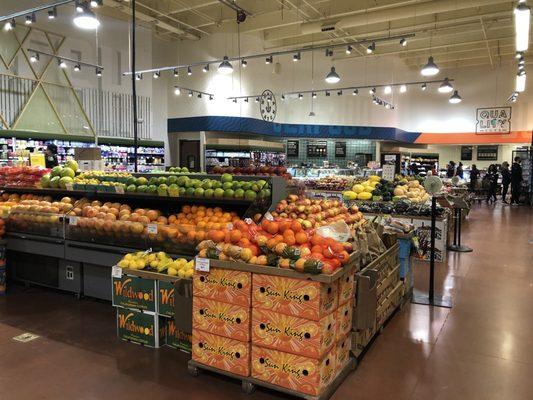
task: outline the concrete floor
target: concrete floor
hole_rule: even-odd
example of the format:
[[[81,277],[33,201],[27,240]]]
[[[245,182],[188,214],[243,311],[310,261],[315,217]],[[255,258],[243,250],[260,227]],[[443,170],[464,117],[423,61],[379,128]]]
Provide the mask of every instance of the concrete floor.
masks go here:
[[[475,248],[473,253],[450,254],[447,266],[439,267],[436,274],[438,291],[452,296],[455,303],[452,310],[415,305],[408,305],[394,317],[367,353],[358,370],[351,374],[334,395],[333,399],[494,400],[533,400],[533,210],[525,207],[482,206],[474,207],[464,228],[463,243]],[[111,305],[88,299],[78,301],[73,296],[35,288],[13,287],[8,296],[0,298],[0,399],[177,399],[272,399],[284,397],[274,393],[259,390],[250,397],[241,393],[238,383],[206,373],[197,378],[189,377],[186,367],[187,355],[168,348],[153,350],[118,341],[115,336],[115,314]],[[416,286],[422,290],[427,284],[427,263],[416,267]],[[12,338],[24,332],[32,332],[42,337],[27,343],[14,342]]]

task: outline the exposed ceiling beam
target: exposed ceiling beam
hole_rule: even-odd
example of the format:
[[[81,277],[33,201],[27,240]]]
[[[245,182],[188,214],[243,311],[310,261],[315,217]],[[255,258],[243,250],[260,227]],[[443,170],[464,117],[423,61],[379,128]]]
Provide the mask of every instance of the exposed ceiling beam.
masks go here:
[[[205,35],[209,35],[209,32],[196,28],[195,27],[184,22],[183,21],[168,15],[168,14],[149,6],[144,3],[140,2],[137,0],[137,5],[156,14],[160,17],[162,17],[170,20],[178,24],[186,27],[192,30],[194,30],[200,33]],[[156,20],[160,21],[159,19]]]

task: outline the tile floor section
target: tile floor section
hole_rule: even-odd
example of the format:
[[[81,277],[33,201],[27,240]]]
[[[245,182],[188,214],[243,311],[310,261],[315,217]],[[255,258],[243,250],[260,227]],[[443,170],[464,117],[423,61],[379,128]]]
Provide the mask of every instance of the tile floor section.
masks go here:
[[[474,253],[450,254],[447,265],[439,267],[436,274],[438,291],[452,296],[455,305],[452,310],[408,304],[394,317],[366,355],[358,369],[350,375],[334,395],[332,399],[421,400],[508,400],[533,400],[533,210],[523,207],[517,208],[483,205],[474,207],[464,228],[463,242],[474,248]],[[166,348],[157,351],[118,341],[115,337],[115,312],[109,304],[87,299],[79,301],[72,296],[35,288],[13,287],[8,296],[0,297],[0,400],[47,399],[144,399],[252,399],[256,400],[284,398],[276,393],[259,390],[250,397],[241,393],[240,384],[208,373],[194,379],[187,374],[185,354]],[[416,267],[416,287],[423,290],[427,285],[427,267],[422,263]],[[33,332],[41,337],[28,343],[18,343],[11,338],[24,332]]]

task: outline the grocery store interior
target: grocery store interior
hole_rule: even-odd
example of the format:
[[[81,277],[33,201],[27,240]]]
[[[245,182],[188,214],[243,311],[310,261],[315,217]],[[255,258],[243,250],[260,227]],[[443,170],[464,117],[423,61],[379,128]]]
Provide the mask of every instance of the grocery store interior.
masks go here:
[[[528,72],[531,0],[2,0],[0,7],[0,399],[134,399],[138,398],[243,399],[480,399],[532,400],[533,351],[531,311],[533,280],[533,102]]]

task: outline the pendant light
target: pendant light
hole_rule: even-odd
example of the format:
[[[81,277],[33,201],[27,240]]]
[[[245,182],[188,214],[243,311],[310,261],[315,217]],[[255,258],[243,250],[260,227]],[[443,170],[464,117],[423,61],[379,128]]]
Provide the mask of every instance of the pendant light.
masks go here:
[[[447,76],[445,79],[438,89],[439,92],[442,93],[449,93],[453,91],[453,86],[450,84],[449,79]]]
[[[449,102],[452,104],[457,104],[461,102],[462,100],[461,96],[459,95],[457,90],[456,89],[451,97],[450,96]]]
[[[388,85],[384,87],[384,94],[391,94],[392,92],[392,87],[389,85]]]
[[[219,72],[223,74],[231,74],[233,71],[233,67],[229,61],[228,58],[228,56],[224,56],[223,60],[219,66],[218,69]]]
[[[526,5],[524,1],[520,1],[518,5],[514,10],[515,31],[516,37],[516,51],[525,51],[528,49],[529,39],[530,12],[530,8]]]
[[[79,28],[87,30],[94,30],[99,27],[100,23],[93,12],[86,9],[76,15],[73,20],[74,24]]]
[[[338,83],[340,80],[340,76],[336,73],[335,68],[336,67],[331,67],[331,70],[327,75],[325,79],[326,82],[332,84]]]
[[[421,74],[424,76],[433,76],[439,73],[439,71],[440,71],[438,67],[434,62],[433,56],[429,56],[427,64],[421,69]]]

